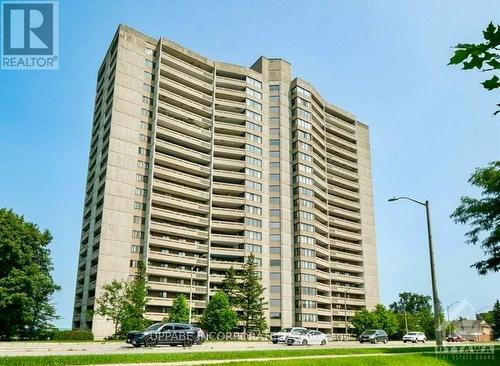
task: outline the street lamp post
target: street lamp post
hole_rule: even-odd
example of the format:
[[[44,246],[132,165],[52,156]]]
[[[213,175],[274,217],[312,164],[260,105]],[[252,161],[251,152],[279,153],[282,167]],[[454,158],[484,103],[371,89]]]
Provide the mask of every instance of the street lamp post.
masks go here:
[[[350,289],[350,287],[348,284],[346,288],[344,291],[344,303],[345,321],[345,336],[347,340],[348,332],[348,328],[347,311],[346,301],[347,299],[347,293]]]
[[[190,279],[189,304],[189,324],[191,324],[192,318],[192,301],[193,293],[192,289],[193,285],[193,274],[194,270],[198,264],[198,261],[202,258],[206,257],[206,254],[204,254],[196,258],[195,264],[191,267]]]
[[[405,324],[405,328],[406,334],[408,333],[408,329],[407,314],[406,307],[405,305],[404,312]]]
[[[389,202],[393,202],[401,199],[405,199],[421,205],[425,207],[426,211],[427,230],[430,261],[431,273],[432,289],[433,297],[434,315],[434,319],[436,335],[436,343],[438,346],[442,346],[442,331],[440,323],[440,313],[439,315],[440,304],[438,295],[436,274],[435,270],[434,255],[431,227],[430,214],[430,204],[428,200],[424,202],[419,201],[408,197],[394,197],[388,200]]]

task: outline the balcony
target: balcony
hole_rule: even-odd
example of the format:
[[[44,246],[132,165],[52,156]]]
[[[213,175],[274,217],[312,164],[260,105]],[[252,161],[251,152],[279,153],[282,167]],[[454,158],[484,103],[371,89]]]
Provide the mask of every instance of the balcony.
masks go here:
[[[238,262],[228,261],[224,261],[211,259],[210,264],[211,262],[211,269],[216,270],[228,270],[232,267],[236,270],[243,270],[244,267],[244,263]]]
[[[169,128],[169,129],[186,135],[185,140],[190,136],[206,141],[210,144],[211,134],[210,129],[205,128],[201,128],[178,119],[173,118],[166,115],[158,115],[157,122],[159,127],[163,126]]]
[[[234,121],[245,122],[247,117],[245,113],[241,113],[225,111],[216,109],[215,112],[215,119],[225,121]]]
[[[245,133],[246,129],[246,128],[245,124],[239,124],[224,122],[219,121],[215,121],[214,124],[215,131],[220,133],[234,135],[241,135]]]
[[[170,208],[174,208],[179,209],[186,210],[203,214],[208,214],[209,209],[208,205],[198,203],[175,197],[165,194],[152,193],[152,202],[159,205],[166,206]]]
[[[215,218],[225,220],[229,220],[242,219],[245,215],[245,214],[244,210],[234,209],[215,207],[213,207],[211,212],[212,216],[212,218]]]
[[[216,82],[217,88],[222,87],[226,87],[234,89],[243,90],[245,90],[246,86],[246,80],[244,79],[238,79],[217,75],[216,78]]]
[[[233,233],[237,233],[244,230],[245,227],[244,223],[227,221],[212,220],[211,223],[211,228],[221,232]]]
[[[215,145],[226,146],[230,146],[239,148],[243,147],[246,143],[245,137],[244,136],[240,136],[224,135],[218,134],[214,136],[214,141]]]
[[[361,231],[361,224],[356,222],[351,221],[337,218],[330,218],[330,227],[334,226],[337,228],[345,228],[353,230]]]
[[[360,221],[360,213],[358,212],[353,211],[340,208],[332,206],[329,206],[329,213],[334,215],[334,217],[341,217],[345,219],[352,219],[350,220]]]
[[[230,171],[217,169],[213,169],[213,176],[216,178],[222,178],[226,180],[233,181],[243,181],[245,178],[245,173],[241,172]]]
[[[159,113],[165,114],[166,116],[170,116],[178,119],[185,120],[187,119],[195,124],[199,127],[206,128],[210,128],[212,124],[211,118],[204,117],[180,107],[161,101],[159,101],[158,105],[158,109]]]
[[[232,158],[239,159],[244,158],[246,154],[245,149],[241,148],[230,147],[218,145],[214,145],[214,154],[216,157],[220,156],[228,158]]]
[[[213,187],[212,185],[213,193],[218,194],[224,195],[227,194],[241,194],[246,191],[245,190],[245,186],[242,184],[233,184],[227,183],[213,182]]]
[[[328,182],[340,187],[352,190],[357,192],[359,189],[359,185],[358,181],[354,181],[342,178],[336,175],[329,173],[328,176]]]
[[[219,206],[230,207],[236,208],[241,206],[245,203],[245,199],[244,197],[225,195],[212,194],[212,203]]]
[[[360,241],[361,239],[361,235],[362,234],[349,231],[339,229],[330,227],[330,236],[338,237],[338,238],[350,240]]]
[[[191,267],[197,264],[197,267],[206,267],[207,263],[206,259],[200,259],[196,257],[169,253],[164,253],[160,251],[156,251],[150,250],[148,254],[148,260],[160,260],[158,261],[173,263],[181,265],[187,265]],[[197,279],[202,278],[206,279],[206,273],[200,272],[192,272],[197,274]]]
[[[245,98],[247,97],[247,95],[246,91],[227,88],[217,86],[215,90],[216,97],[240,101]]]
[[[164,192],[176,195],[183,196],[193,199],[198,201],[205,202],[209,200],[209,192],[200,190],[177,184],[171,182],[167,182],[161,181],[157,179],[153,179],[153,187]]]
[[[211,249],[211,255],[228,256],[240,257],[244,257],[245,253],[244,249],[229,248],[213,247]]]
[[[150,236],[149,240],[150,244],[159,247],[163,247],[165,248],[179,250],[179,249],[188,251],[192,252],[203,253],[208,253],[208,244],[202,244],[198,242],[194,241],[187,241],[183,239],[177,240],[171,239],[167,237]]]
[[[183,237],[201,240],[208,240],[208,231],[194,229],[170,224],[160,223],[152,221],[150,225],[150,229],[160,233],[169,234],[175,236]]]
[[[328,172],[334,175],[339,176],[345,179],[353,181],[357,181],[358,179],[358,174],[356,173],[338,166],[329,163],[327,164],[328,168]]]
[[[195,137],[191,136],[187,134],[178,132],[172,129],[168,129],[159,125],[156,127],[156,131],[157,139],[160,138],[166,141],[175,142],[180,145],[196,150],[201,150],[206,153],[209,153],[211,149],[211,143],[208,141],[204,141]]]
[[[156,152],[154,157],[155,159],[155,163],[162,163],[170,168],[174,168],[184,172],[190,173],[199,176],[208,177],[210,174],[210,167],[205,166],[182,159],[178,158],[158,152]]]
[[[356,201],[359,201],[359,193],[356,191],[354,191],[337,186],[329,184],[328,187],[329,193],[332,193],[336,195],[345,199]]]
[[[363,262],[363,255],[361,254],[356,254],[348,253],[336,250],[331,250],[330,253],[331,258],[332,258],[343,260],[347,260]]]
[[[182,270],[174,268],[165,267],[149,265],[147,269],[148,276],[154,275],[152,276],[158,276],[162,277],[167,276],[183,279],[191,279],[191,269]],[[193,273],[193,279],[200,280],[207,280],[207,273],[205,272],[195,270]]]
[[[341,198],[336,196],[330,195],[328,196],[329,204],[332,205],[338,206],[342,208],[353,209],[360,209],[360,205],[359,202],[352,201]]]
[[[340,282],[340,281],[349,283],[353,283],[360,284],[364,283],[364,278],[362,277],[345,275],[339,274],[332,272],[331,275],[332,280]]]
[[[211,234],[210,238],[212,243],[223,244],[229,244],[231,245],[242,244],[246,241],[244,236],[236,235],[216,234]]]
[[[341,263],[337,261],[333,261],[331,262],[332,270],[336,270],[349,272],[358,273],[363,273],[364,269],[362,264],[358,265],[347,264],[345,263]]]
[[[194,65],[185,61],[175,57],[169,54],[162,52],[161,55],[161,60],[162,64],[170,66],[180,71],[207,83],[212,83],[213,79],[213,74]]]
[[[164,282],[148,281],[148,285],[150,290],[157,291],[165,291],[169,292],[189,294],[191,288],[189,284],[181,284]],[[195,294],[206,294],[207,290],[206,286],[192,286],[192,292]],[[151,305],[153,304],[148,304]]]
[[[206,190],[210,189],[210,183],[209,179],[203,178],[189,174],[181,172],[160,166],[154,166],[154,177],[164,179],[178,183],[184,184],[193,187],[200,188]]]
[[[164,90],[160,90],[159,95],[160,101],[170,103],[180,107],[187,110],[192,113],[199,115],[206,118],[211,118],[212,114],[212,107],[197,102],[193,100],[172,92]]]
[[[190,225],[205,227],[208,226],[208,218],[191,215],[183,213],[179,213],[178,211],[174,211],[152,207],[151,210],[151,216],[154,217],[176,222],[183,223]]]
[[[164,76],[160,76],[160,82],[159,80],[160,89],[160,93],[164,90],[173,90],[177,93],[192,99],[200,103],[205,104],[211,107],[213,98],[208,94],[191,87],[187,85],[166,77]]]
[[[216,96],[215,103],[215,109],[217,110],[221,110],[239,113],[244,112],[246,108],[246,104],[244,102],[225,99],[217,98]]]
[[[188,86],[197,90],[199,90],[211,95],[214,89],[212,84],[201,80],[199,78],[195,77],[183,72],[180,72],[174,68],[166,65],[162,65],[160,70],[161,74],[169,79],[172,79]]]
[[[210,154],[206,154],[193,149],[184,147],[171,142],[167,142],[161,139],[156,139],[156,145],[157,151],[160,150],[164,153],[183,159],[193,162],[201,164],[209,164],[211,159]]]
[[[226,170],[239,172],[243,169],[244,169],[246,164],[244,160],[226,159],[228,158],[215,157],[214,160],[213,165],[214,169],[221,170]]]
[[[356,244],[336,239],[330,239],[330,246],[336,248],[334,247],[355,251],[362,251],[362,245],[360,244]]]

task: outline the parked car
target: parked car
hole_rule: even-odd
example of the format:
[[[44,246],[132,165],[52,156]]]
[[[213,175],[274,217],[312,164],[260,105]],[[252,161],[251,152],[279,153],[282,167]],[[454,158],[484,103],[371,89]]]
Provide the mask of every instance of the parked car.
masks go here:
[[[381,342],[386,343],[388,342],[388,336],[386,332],[383,330],[380,329],[376,330],[367,330],[362,333],[358,338],[359,342],[362,343],[366,342],[375,343]]]
[[[319,331],[303,329],[291,334],[286,337],[286,343],[288,346],[297,345],[307,346],[308,345],[319,345],[323,346],[327,344],[327,339],[326,335]]]
[[[146,347],[153,347],[163,344],[173,346],[181,345],[185,347],[189,347],[194,344],[198,344],[199,340],[198,338],[200,329],[189,324],[177,323],[157,323],[152,325],[143,331],[133,331],[128,333],[126,343],[132,344],[135,347],[139,347],[143,345]]]
[[[454,333],[452,333],[448,335],[446,339],[449,342],[463,342],[464,340],[464,339],[461,335]]]
[[[292,328],[284,328],[280,331],[272,334],[271,338],[272,342],[272,343],[276,344],[280,342],[286,342],[286,340],[287,336],[296,334],[299,331],[306,330],[306,328],[300,327],[294,327]]]
[[[420,332],[408,332],[408,333],[404,335],[402,340],[403,340],[404,343],[409,342],[415,343],[420,342],[425,343],[426,339],[426,337],[424,333]]]

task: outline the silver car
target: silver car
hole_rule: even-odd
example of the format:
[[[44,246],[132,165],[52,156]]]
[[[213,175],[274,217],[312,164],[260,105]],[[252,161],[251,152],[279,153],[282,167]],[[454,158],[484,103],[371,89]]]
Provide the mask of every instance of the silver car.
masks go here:
[[[415,343],[420,342],[425,343],[426,339],[426,337],[424,333],[420,332],[408,332],[407,334],[403,336],[403,339],[402,339],[404,343],[409,342]]]
[[[302,330],[286,337],[286,342],[288,346],[297,345],[305,346],[310,345],[319,345],[323,346],[327,344],[327,339],[326,335],[319,331],[313,330]]]

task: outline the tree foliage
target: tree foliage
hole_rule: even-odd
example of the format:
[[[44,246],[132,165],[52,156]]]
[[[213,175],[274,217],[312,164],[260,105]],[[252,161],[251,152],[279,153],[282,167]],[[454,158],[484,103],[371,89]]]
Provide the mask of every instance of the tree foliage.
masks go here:
[[[399,294],[399,300],[389,305],[391,310],[397,313],[405,313],[416,314],[422,311],[432,311],[431,297],[426,295],[422,295],[414,293],[408,292],[404,292]]]
[[[267,323],[263,313],[267,304],[263,296],[264,289],[261,284],[257,272],[257,268],[253,254],[251,254],[245,264],[240,287],[238,304],[241,310],[241,319],[244,324],[244,331],[249,332],[255,332],[259,334],[265,332],[267,328]]]
[[[375,309],[371,311],[364,309],[356,313],[354,317],[350,320],[354,328],[354,333],[357,335],[361,334],[363,331],[371,329],[381,329],[385,330],[389,337],[392,337],[398,333],[399,326],[398,321],[394,313],[381,304],[377,304]]]
[[[476,68],[484,72],[489,72],[496,73],[500,68],[500,25],[495,25],[491,22],[483,32],[484,42],[476,44],[466,44],[462,43],[455,46],[455,50],[454,54],[450,59],[449,64],[454,65],[463,64],[463,70],[470,70]],[[490,91],[500,87],[500,80],[498,75],[493,74],[490,79],[485,80],[482,84],[484,88]],[[500,108],[494,114],[500,113]],[[500,103],[496,105],[500,107]]]
[[[35,224],[25,221],[23,217],[16,214],[11,210],[3,208],[0,211],[0,338],[20,337],[25,338],[37,338],[43,336],[46,331],[51,328],[50,322],[57,318],[55,309],[50,301],[54,292],[61,288],[54,283],[50,273],[53,269],[50,253],[48,246],[52,239],[51,234],[46,230],[42,232]]]
[[[230,305],[237,308],[239,300],[239,287],[237,281],[236,272],[232,265],[225,274],[222,284],[222,291],[226,295]]]
[[[209,332],[218,333],[226,333],[231,331],[237,326],[237,317],[236,313],[232,308],[226,294],[222,292],[216,292],[211,298],[204,312],[201,322],[202,328]]]
[[[494,305],[492,310],[493,316],[493,324],[489,324],[492,326],[493,330],[494,337],[496,338],[500,337],[500,302],[497,300]]]
[[[469,180],[469,183],[482,190],[481,194],[482,198],[478,199],[466,196],[461,198],[459,207],[451,214],[451,218],[457,223],[470,225],[472,229],[466,233],[467,243],[475,245],[479,244],[486,258],[477,262],[472,265],[477,270],[479,274],[484,275],[490,271],[497,272],[500,270],[500,161],[491,162],[487,167],[476,169]]]
[[[140,330],[148,326],[151,322],[144,317],[145,308],[147,301],[147,279],[145,266],[141,260],[138,264],[136,277],[131,282],[114,280],[110,283],[103,286],[103,292],[100,297],[96,300],[97,307],[95,313],[113,322],[115,335],[122,334],[134,330]]]
[[[167,318],[169,322],[182,323],[187,323],[189,320],[189,305],[186,296],[181,294],[174,299],[173,304],[168,314]]]

